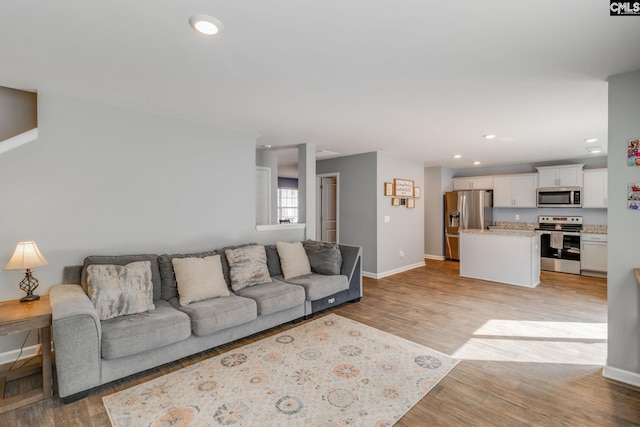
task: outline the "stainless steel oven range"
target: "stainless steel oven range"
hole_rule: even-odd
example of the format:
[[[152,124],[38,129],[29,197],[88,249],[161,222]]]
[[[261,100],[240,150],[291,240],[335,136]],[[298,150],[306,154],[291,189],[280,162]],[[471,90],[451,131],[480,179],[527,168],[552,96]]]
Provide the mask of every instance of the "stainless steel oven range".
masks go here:
[[[538,216],[539,227],[536,229],[541,232],[541,270],[554,271],[575,274],[580,274],[580,259],[582,220],[582,216]]]

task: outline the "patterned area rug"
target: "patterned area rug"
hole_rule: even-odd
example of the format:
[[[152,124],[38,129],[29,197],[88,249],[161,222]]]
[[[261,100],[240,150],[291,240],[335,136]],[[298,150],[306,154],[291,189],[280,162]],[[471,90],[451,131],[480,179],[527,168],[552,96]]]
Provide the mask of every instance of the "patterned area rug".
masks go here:
[[[180,370],[103,398],[113,426],[318,426],[391,426],[424,396],[457,364],[457,360],[431,349],[334,314],[330,314],[281,333],[217,356]]]

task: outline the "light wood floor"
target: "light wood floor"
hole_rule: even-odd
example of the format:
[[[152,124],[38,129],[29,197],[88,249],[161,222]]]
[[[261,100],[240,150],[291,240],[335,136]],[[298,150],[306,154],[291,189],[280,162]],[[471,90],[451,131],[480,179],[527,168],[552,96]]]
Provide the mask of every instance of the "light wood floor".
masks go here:
[[[458,277],[458,263],[426,260],[426,266],[380,280],[365,279],[363,301],[332,309],[335,313],[422,344],[461,359],[461,363],[395,425],[402,426],[640,426],[640,391],[603,379],[602,370],[606,355],[606,279],[543,272],[541,284],[535,290]],[[108,426],[109,422],[101,400],[103,396],[153,378],[290,327],[287,325],[96,389],[85,399],[66,405],[56,397],[0,416],[0,426]],[[14,391],[39,385],[35,375],[31,380],[9,385]]]

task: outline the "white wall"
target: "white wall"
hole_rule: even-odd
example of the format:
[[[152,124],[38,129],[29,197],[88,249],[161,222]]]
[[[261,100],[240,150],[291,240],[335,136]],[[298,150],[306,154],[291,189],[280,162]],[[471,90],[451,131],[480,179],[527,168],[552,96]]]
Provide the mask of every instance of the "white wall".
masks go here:
[[[425,256],[437,259],[443,259],[445,254],[444,245],[444,193],[452,190],[452,178],[454,170],[442,167],[432,167],[424,169],[424,199],[425,209],[424,238],[425,242],[424,251]]]
[[[63,266],[81,264],[85,256],[93,254],[164,253],[211,249],[234,243],[255,241],[267,244],[276,240],[301,240],[304,231],[255,232],[255,134],[228,130],[92,103],[47,92],[39,92],[39,136],[37,140],[0,155],[0,262],[7,262],[19,240],[35,240],[50,264],[34,271],[41,284],[36,293],[46,294],[49,287],[61,281]],[[23,275],[20,271],[1,271],[0,301],[24,296],[17,286]],[[23,338],[13,336],[0,338],[0,352],[18,347]]]
[[[640,212],[626,209],[627,186],[631,183],[640,183],[640,167],[628,167],[626,162],[628,140],[640,138],[640,70],[635,72],[609,77],[609,123],[608,146],[609,154],[608,177],[608,213],[609,217],[608,252],[608,351],[607,366],[604,372],[606,376],[640,386],[640,287],[635,279],[633,269],[640,268],[640,258],[638,249],[640,240]]]
[[[374,273],[380,277],[418,265],[424,265],[424,215],[425,199],[423,194],[416,202],[416,207],[411,209],[401,206],[391,206],[391,197],[385,196],[383,190],[385,182],[393,182],[394,178],[412,180],[414,181],[414,185],[424,190],[424,167],[421,161],[398,157],[382,152],[378,152],[376,189],[377,199],[377,269]],[[389,216],[390,222],[384,222],[384,216]],[[404,258],[399,253],[403,252]]]

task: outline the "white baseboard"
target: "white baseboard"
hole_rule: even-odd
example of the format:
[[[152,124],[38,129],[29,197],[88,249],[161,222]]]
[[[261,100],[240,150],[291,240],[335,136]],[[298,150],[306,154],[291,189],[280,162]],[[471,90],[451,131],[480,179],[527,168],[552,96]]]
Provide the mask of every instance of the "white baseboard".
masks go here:
[[[29,347],[24,347],[23,351],[18,360],[28,359],[37,355],[41,353],[40,349],[41,345],[39,344],[28,346]],[[20,353],[20,349],[16,349],[1,353],[0,354],[0,365],[14,362]]]
[[[439,260],[441,261],[446,259],[445,256],[438,255],[434,255],[424,254],[424,258],[427,259],[435,260]]]
[[[380,273],[374,273],[363,271],[362,274],[365,277],[376,279],[379,279],[396,274],[406,271],[425,266],[424,262],[421,262],[391,270]]]
[[[631,385],[636,387],[640,387],[640,374],[616,368],[606,365],[603,370],[602,375],[606,378]]]

